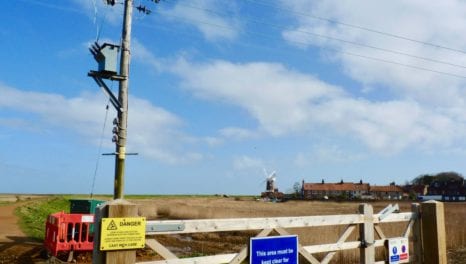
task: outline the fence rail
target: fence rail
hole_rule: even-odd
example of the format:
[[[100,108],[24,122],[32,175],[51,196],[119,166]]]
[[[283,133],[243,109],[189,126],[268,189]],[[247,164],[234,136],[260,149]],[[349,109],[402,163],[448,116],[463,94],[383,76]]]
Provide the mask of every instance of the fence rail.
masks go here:
[[[410,239],[410,247],[409,262],[424,264],[446,264],[446,242],[443,203],[431,201],[419,204],[412,204],[410,212],[397,213],[399,207],[391,205],[374,215],[372,206],[368,204],[360,204],[358,214],[314,216],[257,218],[214,219],[147,221],[146,226],[146,245],[154,250],[163,260],[140,262],[138,264],[214,264],[223,263],[236,264],[243,263],[249,257],[249,248],[246,244],[239,252],[181,259],[158,241],[157,236],[164,235],[235,231],[258,231],[256,237],[266,237],[274,231],[280,235],[291,235],[287,229],[329,226],[345,226],[336,243],[311,245],[298,245],[298,250],[301,257],[311,264],[328,264],[338,251],[359,249],[359,263],[370,264],[375,263],[379,264],[386,263],[386,259],[376,261],[375,248],[385,246],[389,238],[384,234],[381,223],[406,223],[405,229],[399,231],[402,237]],[[137,209],[135,205],[123,200],[115,200],[97,208],[95,226],[96,230],[93,257],[93,263],[99,264],[104,263],[110,264],[121,263],[136,263],[135,251],[127,250],[103,252],[99,250],[101,219],[105,217],[128,217],[137,216]],[[354,241],[347,241],[355,231],[359,232],[358,239]]]
[[[413,205],[413,212],[387,214],[383,212],[372,215],[372,206],[362,203],[359,214],[289,217],[254,218],[212,219],[147,221],[146,228],[146,236],[152,236],[174,234],[184,234],[233,231],[246,231],[257,230],[261,232],[256,236],[267,236],[274,230],[281,235],[289,235],[287,228],[300,228],[330,226],[347,226],[337,241],[330,244],[299,246],[299,253],[308,261],[313,264],[329,263],[337,251],[356,249],[360,249],[361,257],[366,256],[370,261],[360,263],[386,263],[383,261],[375,262],[375,247],[383,247],[387,238],[378,224],[384,223],[407,222],[407,225],[403,233],[403,237],[409,237],[415,223],[418,219],[418,205]],[[199,263],[206,264],[229,263],[241,263],[248,258],[248,247],[246,246],[238,253],[223,254],[180,259],[154,238],[147,238],[145,243],[166,260],[139,262],[146,264],[189,264]],[[346,241],[359,224],[359,230],[364,230],[360,237],[365,239],[358,241]],[[320,261],[313,255],[318,253],[328,253]],[[375,232],[380,239],[374,239]]]

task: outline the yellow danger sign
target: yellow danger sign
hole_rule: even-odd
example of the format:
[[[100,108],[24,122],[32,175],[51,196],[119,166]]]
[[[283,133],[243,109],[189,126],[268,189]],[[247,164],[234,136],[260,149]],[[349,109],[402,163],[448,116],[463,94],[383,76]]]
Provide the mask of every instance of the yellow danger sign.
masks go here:
[[[109,250],[117,250],[128,249],[145,248],[145,237],[146,219],[143,217],[136,217],[134,218],[102,218],[101,227],[100,249],[104,251]]]

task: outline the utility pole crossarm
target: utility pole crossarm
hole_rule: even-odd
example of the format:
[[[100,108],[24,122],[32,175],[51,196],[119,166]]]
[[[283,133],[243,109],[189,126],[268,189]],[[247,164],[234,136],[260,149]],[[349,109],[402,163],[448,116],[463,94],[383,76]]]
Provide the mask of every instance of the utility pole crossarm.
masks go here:
[[[99,75],[98,76],[98,72],[92,71],[91,70],[88,74],[88,76],[92,77],[94,80],[107,96],[108,96],[111,103],[115,108],[118,112],[124,111],[123,110],[121,104]]]

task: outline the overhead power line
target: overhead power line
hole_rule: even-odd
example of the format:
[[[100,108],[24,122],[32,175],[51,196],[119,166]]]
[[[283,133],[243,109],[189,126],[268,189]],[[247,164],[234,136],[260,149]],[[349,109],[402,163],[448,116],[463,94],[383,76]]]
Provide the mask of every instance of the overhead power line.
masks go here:
[[[443,75],[457,78],[466,79],[466,76],[445,71],[440,71],[414,65],[406,64],[394,61],[353,53],[325,47],[320,47],[323,49],[338,53],[384,63],[389,64],[410,68],[418,70],[430,72]],[[182,20],[194,21],[206,25],[213,27],[222,28],[227,30],[236,31],[236,29],[224,25],[220,25],[204,21],[192,19],[187,19],[189,18],[174,15],[170,15],[166,14],[166,15],[178,18]],[[78,12],[76,13],[87,14],[80,10],[68,8],[62,8],[61,6],[55,5],[46,4],[40,1],[36,0],[20,0],[23,1],[31,2],[42,5],[49,8],[60,9],[65,11]],[[250,30],[246,30],[245,32],[262,38],[273,39],[277,39],[270,35],[265,34],[261,32],[255,32]],[[442,61],[437,61],[433,59],[423,57],[423,59],[437,63],[445,64],[451,66],[465,68],[466,66],[459,65],[448,62]],[[309,45],[307,43],[294,40],[289,42],[291,42],[302,45]],[[438,48],[442,48],[460,52],[466,54],[466,52],[459,50],[451,49],[447,47],[440,47]],[[290,12],[297,13],[297,12],[273,6],[270,6],[279,10],[282,9]],[[251,0],[247,0],[247,1],[260,3],[259,1]],[[206,9],[204,10],[209,12],[213,10]],[[168,29],[164,27],[159,29],[168,30]],[[300,14],[304,16],[308,16],[310,15],[304,14]],[[333,23],[342,23],[336,21]],[[425,45],[431,44],[434,45],[436,44],[429,43]],[[154,27],[153,25],[148,27]],[[175,32],[178,34],[181,32]],[[268,5],[263,3],[261,4]]]
[[[350,24],[348,23],[323,17],[313,15],[306,13],[300,12],[293,10],[266,3],[262,1],[254,0],[245,0],[247,1],[255,3],[260,5],[270,7],[282,11],[284,11],[296,14],[300,16],[312,18],[318,20],[325,21],[331,23],[338,24],[346,27],[353,28],[369,32],[386,36],[416,43],[437,48],[451,51],[459,53],[466,55],[466,51],[456,48],[449,47],[444,45],[428,42],[409,37],[383,31],[362,26]]]
[[[466,75],[462,75],[445,71],[436,70],[410,64],[407,64],[395,61],[379,58],[371,56],[349,52],[344,51],[333,48],[323,47],[319,47],[322,49],[327,50],[332,52],[366,59],[374,61],[381,62],[394,65],[401,66],[418,70],[430,72],[434,73],[448,76],[462,79],[466,79]],[[237,31],[230,26],[220,25],[213,23],[196,19],[189,18],[175,15],[171,14],[166,15],[182,20],[189,21],[200,23],[208,26],[220,28],[233,31]],[[245,30],[244,32],[258,37],[270,39],[277,39],[274,36],[260,32],[253,31],[249,30]],[[295,40],[289,41],[301,45],[307,45],[308,43],[300,41]],[[465,66],[460,66],[463,68]]]
[[[297,32],[314,37],[326,39],[340,42],[356,46],[358,46],[375,50],[394,54],[422,60],[435,63],[466,69],[466,66],[449,62],[412,54],[406,52],[390,49],[379,47],[373,45],[361,43],[353,41],[330,36],[303,30],[294,30]],[[210,9],[190,4],[177,3],[190,8],[200,10],[224,17],[230,14],[220,12]],[[276,24],[255,19],[251,18],[247,18],[247,22],[253,22],[251,23],[266,25],[278,29],[282,30],[286,30],[287,28],[283,26]],[[309,43],[302,41],[304,42],[300,42],[301,45],[309,45]],[[211,23],[212,26],[221,26],[219,25],[214,25]]]

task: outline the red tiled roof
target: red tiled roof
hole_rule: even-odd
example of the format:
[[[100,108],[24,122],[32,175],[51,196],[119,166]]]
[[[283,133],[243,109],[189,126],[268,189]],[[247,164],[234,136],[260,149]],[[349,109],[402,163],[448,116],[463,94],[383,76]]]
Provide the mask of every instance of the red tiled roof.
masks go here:
[[[304,191],[360,191],[383,192],[403,192],[403,189],[399,186],[394,185],[380,186],[371,186],[367,183],[361,183],[363,184],[357,183],[304,183],[303,188]]]
[[[393,185],[390,185],[386,186],[370,186],[370,191],[373,192],[403,192],[402,188],[399,186]]]
[[[358,183],[308,183],[304,183],[303,190],[308,191],[368,191],[369,189],[369,184],[365,183],[360,184]]]

